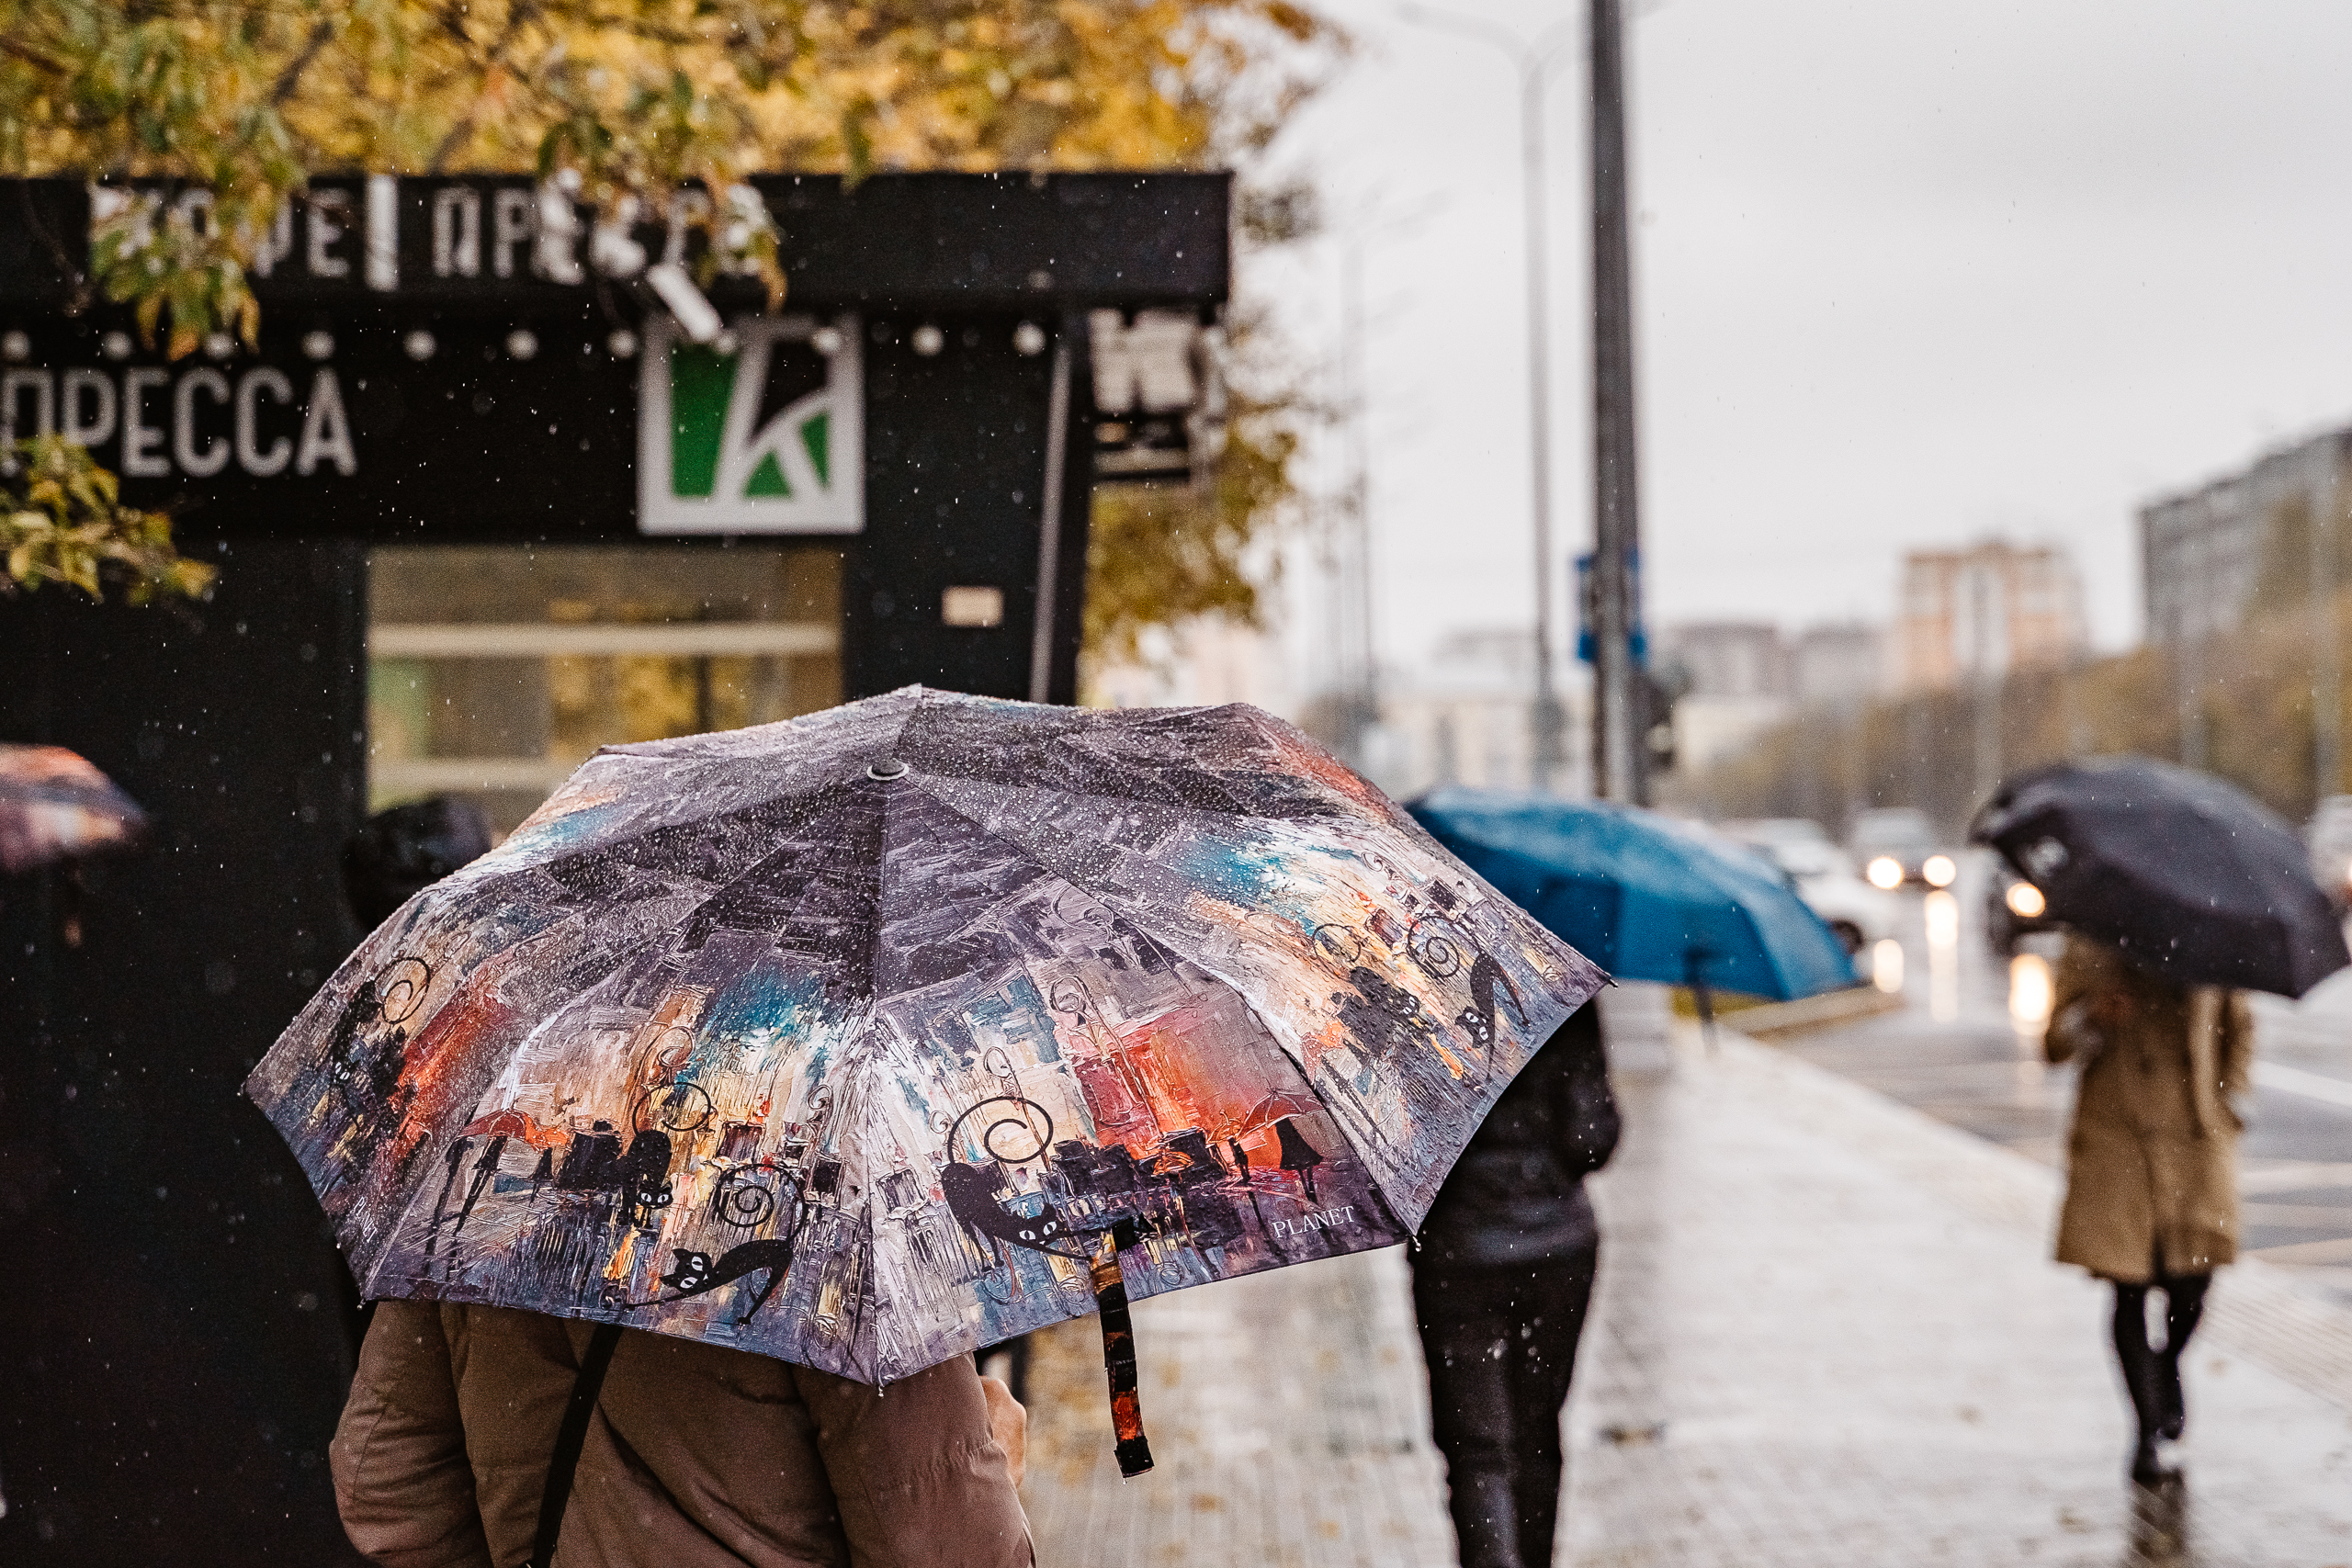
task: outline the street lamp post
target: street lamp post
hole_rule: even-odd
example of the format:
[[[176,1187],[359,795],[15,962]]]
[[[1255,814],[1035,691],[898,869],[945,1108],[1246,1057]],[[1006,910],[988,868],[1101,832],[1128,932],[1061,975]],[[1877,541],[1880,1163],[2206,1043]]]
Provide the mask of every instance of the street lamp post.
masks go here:
[[[2343,670],[2336,625],[2336,527],[2344,499],[2339,489],[2331,487],[2312,518],[2310,567],[2312,626],[2315,640],[2313,766],[2315,806],[2341,790]]]
[[[1549,69],[1567,38],[1571,23],[1556,24],[1528,43],[1509,30],[1477,18],[1419,5],[1407,5],[1399,10],[1406,20],[1478,39],[1503,51],[1520,73],[1529,358],[1533,537],[1536,603],[1535,638],[1536,690],[1532,723],[1533,784],[1541,790],[1555,788],[1566,762],[1566,719],[1557,689],[1552,586],[1555,569],[1552,545],[1548,289],[1546,250],[1548,219],[1544,168],[1544,91]]]
[[[1345,419],[1345,488],[1340,511],[1340,529],[1331,541],[1333,649],[1339,662],[1337,728],[1345,760],[1361,771],[1371,771],[1370,742],[1381,716],[1372,564],[1367,391],[1364,370],[1363,239],[1351,233],[1341,254],[1340,406]]]
[[[1636,622],[1634,570],[1639,541],[1627,156],[1623,34],[1618,0],[1589,0],[1590,62],[1595,536],[1593,563],[1594,789],[1603,798],[1646,805],[1648,771],[1647,702],[1639,701],[1632,637]]]

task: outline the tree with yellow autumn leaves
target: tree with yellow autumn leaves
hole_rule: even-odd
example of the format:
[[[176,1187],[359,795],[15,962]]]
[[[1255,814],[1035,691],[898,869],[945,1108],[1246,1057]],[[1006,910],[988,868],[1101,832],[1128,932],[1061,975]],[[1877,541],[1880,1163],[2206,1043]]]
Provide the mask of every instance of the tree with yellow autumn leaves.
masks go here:
[[[560,180],[610,220],[678,220],[705,230],[714,262],[783,283],[763,212],[704,198],[672,212],[685,191],[726,193],[754,171],[1182,168],[1247,162],[1337,60],[1344,40],[1293,0],[0,0],[0,174],[184,182],[206,197],[163,211],[129,202],[98,205],[90,281],[179,356],[222,333],[253,341],[259,317],[246,278],[279,213],[316,175],[532,171]],[[1287,505],[1295,422],[1283,397],[1245,378],[1225,456],[1199,486],[1114,499],[1104,507],[1090,637],[1103,648],[1131,647],[1136,628],[1211,610],[1256,615],[1241,552]],[[24,520],[30,473],[66,459],[21,449],[0,481],[0,506]],[[155,519],[110,510],[51,523],[153,544]],[[29,578],[10,556],[11,578],[96,581],[91,562],[62,561]]]

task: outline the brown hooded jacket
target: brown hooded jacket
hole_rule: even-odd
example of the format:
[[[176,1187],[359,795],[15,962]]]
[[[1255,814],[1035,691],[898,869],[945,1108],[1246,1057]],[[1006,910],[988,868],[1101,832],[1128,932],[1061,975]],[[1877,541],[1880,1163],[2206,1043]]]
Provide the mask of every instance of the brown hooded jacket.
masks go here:
[[[961,1357],[881,1390],[744,1351],[630,1330],[620,1337],[582,1449],[554,1563],[564,1568],[1034,1568],[1027,1523],[975,1368]],[[494,1307],[387,1301],[379,1305],[331,1455],[339,1511],[355,1546],[384,1568],[514,1568],[530,1555],[550,1452],[593,1330],[587,1324]]]

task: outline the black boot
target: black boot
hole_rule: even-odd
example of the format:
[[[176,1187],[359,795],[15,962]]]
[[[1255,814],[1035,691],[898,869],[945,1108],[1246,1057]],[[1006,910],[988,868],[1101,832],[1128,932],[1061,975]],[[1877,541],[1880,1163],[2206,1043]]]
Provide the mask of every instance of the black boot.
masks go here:
[[[2140,1435],[2130,1461],[2130,1478],[2138,1485],[2150,1488],[2161,1487],[2177,1477],[2177,1469],[2163,1461],[2157,1450],[2158,1437],[2154,1431]]]
[[[2115,1303],[2111,1335],[2135,1417],[2136,1438],[2129,1467],[2132,1480],[2142,1486],[2157,1486],[2172,1477],[2174,1472],[2159,1459],[2156,1447],[2161,1435],[2163,1404],[2161,1358],[2149,1346],[2146,1334],[2145,1307],[2147,1287],[2115,1283]]]
[[[2176,1440],[2185,1432],[2186,1412],[2180,1364],[2188,1341],[2199,1322],[2211,1275],[2191,1275],[2166,1279],[2166,1345],[2160,1360],[2160,1436]]]

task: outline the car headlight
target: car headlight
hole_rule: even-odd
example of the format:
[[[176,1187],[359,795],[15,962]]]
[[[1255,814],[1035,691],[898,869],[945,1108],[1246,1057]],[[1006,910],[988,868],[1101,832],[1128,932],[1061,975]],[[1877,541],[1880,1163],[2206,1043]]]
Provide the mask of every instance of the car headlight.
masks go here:
[[[1870,860],[1866,868],[1866,876],[1871,885],[1883,890],[1893,890],[1899,887],[1905,879],[1904,870],[1899,861],[1891,856],[1882,855]]]
[[[1923,879],[1932,886],[1939,888],[1948,887],[1956,878],[1958,867],[1951,856],[1941,854],[1928,856],[1922,863],[1921,873]]]
[[[2030,883],[2020,881],[2010,885],[2005,895],[2005,902],[2012,913],[2021,919],[2032,919],[2041,917],[2047,908],[2046,899],[2040,889]]]

